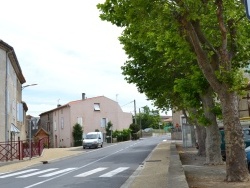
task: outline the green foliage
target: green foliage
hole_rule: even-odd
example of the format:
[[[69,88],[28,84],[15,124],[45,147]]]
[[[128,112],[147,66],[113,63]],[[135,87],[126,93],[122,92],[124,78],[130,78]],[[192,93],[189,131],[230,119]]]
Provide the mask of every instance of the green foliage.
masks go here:
[[[248,80],[243,74],[243,70],[234,69],[231,71],[227,71],[222,68],[224,67],[221,67],[220,71],[216,71],[216,75],[218,79],[219,80],[224,83],[228,84],[230,86],[229,91],[231,92],[235,91],[240,95],[244,95],[245,93],[243,89],[244,88],[245,88],[248,82]]]
[[[131,123],[133,124],[130,124],[129,129],[130,129],[132,133],[137,133],[140,129],[140,128],[138,124]]]
[[[113,126],[112,122],[110,120],[107,124],[106,128],[105,126],[106,134],[107,136],[111,136],[111,131],[113,130],[111,130]]]
[[[142,129],[149,128],[157,128],[158,130],[159,124],[159,123],[161,120],[159,113],[159,111],[157,110],[149,110],[151,109],[147,106],[145,106],[141,108],[141,112],[136,115],[137,123],[141,123],[141,127]],[[140,127],[139,128],[140,130]]]
[[[154,101],[154,105],[163,110],[175,107],[183,108],[187,105],[195,105],[200,102],[192,100],[186,104],[187,100],[181,97],[180,92],[176,93],[175,87],[181,79],[186,79],[188,83],[186,89],[193,80],[189,80],[191,75],[196,75],[191,68],[195,66],[198,68],[196,53],[191,45],[187,28],[187,23],[191,21],[195,30],[198,34],[201,40],[199,44],[207,55],[207,60],[211,62],[211,66],[217,73],[217,78],[228,85],[229,91],[239,91],[245,82],[239,77],[237,69],[244,67],[249,63],[250,54],[247,50],[250,46],[250,39],[248,36],[249,23],[244,15],[245,10],[243,4],[239,1],[235,2],[231,1],[223,1],[223,9],[225,16],[225,21],[227,29],[228,50],[235,56],[230,60],[225,62],[220,55],[220,49],[222,41],[221,32],[218,26],[218,20],[214,13],[218,9],[216,3],[209,1],[198,1],[192,0],[183,2],[179,5],[180,2],[140,0],[136,1],[128,0],[119,0],[115,1],[107,0],[106,2],[97,6],[101,12],[100,18],[125,29],[123,33],[119,38],[129,59],[122,67],[123,73],[128,83],[134,83],[140,92],[145,93],[148,98]],[[192,84],[192,91],[198,89],[196,94],[192,92],[188,97],[194,96],[195,100],[201,92],[202,86],[197,81],[200,87],[193,87],[196,84]]]
[[[207,1],[188,0],[184,1],[120,0],[106,0],[104,4],[99,4],[98,8],[101,12],[100,18],[125,29],[119,39],[128,57],[128,59],[122,67],[122,71],[125,78],[128,83],[134,83],[140,92],[145,94],[149,100],[153,100],[155,105],[159,109],[165,110],[170,108],[183,109],[196,109],[198,113],[199,121],[206,125],[209,124],[209,120],[205,118],[201,103],[201,99],[207,92],[210,84],[225,106],[225,101],[230,104],[234,102],[233,97],[224,99],[225,95],[233,96],[236,92],[241,94],[246,82],[240,70],[249,64],[250,54],[250,46],[249,29],[250,24],[245,15],[245,7],[243,1],[238,0],[234,1],[227,0]],[[229,167],[235,171],[227,175],[227,179],[231,181],[245,179],[242,174],[239,174],[236,168]],[[222,112],[233,114],[235,109],[228,108]],[[244,160],[240,160],[239,166],[243,167]],[[216,113],[220,111],[216,108],[211,110]],[[237,125],[236,121],[227,126]],[[198,76],[201,72],[204,78]],[[234,161],[233,158],[226,161]],[[246,175],[244,168],[242,171]],[[232,166],[236,163],[230,163]]]
[[[132,133],[131,129],[124,129],[121,131],[116,130],[112,133],[112,137],[114,138],[118,138],[117,139],[118,142],[125,141],[126,141],[130,139],[131,131]]]
[[[213,109],[210,110],[215,114],[218,119],[222,119],[222,110],[220,104],[216,103],[215,104],[215,105]]]
[[[72,133],[74,141],[74,146],[81,146],[82,144],[83,129],[81,125],[77,123],[73,126],[73,131]]]

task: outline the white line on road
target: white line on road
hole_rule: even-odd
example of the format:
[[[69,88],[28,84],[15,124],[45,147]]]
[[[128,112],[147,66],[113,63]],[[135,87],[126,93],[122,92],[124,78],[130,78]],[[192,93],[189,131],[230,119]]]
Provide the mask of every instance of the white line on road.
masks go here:
[[[129,168],[130,167],[122,167],[118,168],[114,170],[100,176],[98,177],[111,177]]]
[[[52,180],[67,174],[73,171],[75,171],[73,170],[69,172],[65,172],[64,174],[61,174],[57,176],[53,177],[49,179],[47,179],[43,181],[37,183],[24,187],[25,188],[29,188],[34,187],[36,186]],[[124,150],[122,149],[120,150],[119,150],[113,153],[101,158],[90,163],[80,167],[76,169],[75,170],[78,170],[83,168],[87,166],[89,166],[99,161],[109,157],[113,155],[122,151]]]
[[[59,168],[52,168],[48,169],[40,171],[25,175],[19,176],[16,178],[24,178],[28,177],[33,176],[44,173],[58,169]]]
[[[0,177],[0,178],[4,178],[13,176],[23,174],[29,172],[35,171],[39,169],[28,169],[30,170],[26,170],[19,172],[14,173],[1,176]]]
[[[85,177],[93,174],[104,170],[108,168],[96,168],[96,169],[83,173],[76,176],[74,177]]]
[[[47,174],[40,176],[38,177],[48,177],[53,176],[59,174],[60,174],[70,171],[77,169],[75,168],[68,168],[61,170]]]

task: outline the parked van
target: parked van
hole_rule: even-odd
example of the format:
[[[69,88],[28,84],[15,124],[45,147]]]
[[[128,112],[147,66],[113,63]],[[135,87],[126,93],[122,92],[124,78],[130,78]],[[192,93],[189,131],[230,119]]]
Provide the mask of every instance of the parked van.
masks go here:
[[[83,149],[88,148],[86,147],[91,148],[96,148],[100,147],[98,146],[103,147],[103,134],[100,132],[88,132],[90,133],[86,134],[85,138],[83,140]]]

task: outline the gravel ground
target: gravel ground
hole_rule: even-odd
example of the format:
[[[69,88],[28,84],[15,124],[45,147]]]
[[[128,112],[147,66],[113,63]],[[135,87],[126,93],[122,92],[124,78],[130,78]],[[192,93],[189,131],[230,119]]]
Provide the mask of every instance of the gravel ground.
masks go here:
[[[182,144],[177,144],[177,149],[179,153],[180,157],[185,173],[188,184],[190,188],[250,188],[250,180],[246,182],[234,183],[230,182],[230,183],[224,181],[224,180],[226,176],[226,166],[225,164],[216,166],[212,166],[204,165],[205,161],[205,157],[203,157],[197,156],[197,152],[196,148],[184,148],[183,149]]]

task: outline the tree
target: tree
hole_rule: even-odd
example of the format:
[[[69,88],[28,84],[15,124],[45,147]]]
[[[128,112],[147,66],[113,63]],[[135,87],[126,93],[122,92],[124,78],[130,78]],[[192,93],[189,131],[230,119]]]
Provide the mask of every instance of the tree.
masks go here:
[[[159,112],[158,110],[149,110],[151,109],[147,106],[144,106],[140,112],[140,113],[136,115],[137,123],[139,124],[140,121],[141,125],[141,129],[150,128],[158,129],[159,125],[160,120],[161,121],[160,117]]]
[[[244,49],[249,48],[248,29],[249,23],[245,17],[244,6],[240,1],[227,1],[223,0],[209,1],[199,1],[195,0],[185,1],[178,0],[168,1],[160,1],[140,0],[136,1],[128,0],[118,0],[116,1],[108,0],[103,4],[97,7],[102,10],[101,18],[119,26],[124,28],[123,37],[119,38],[121,42],[128,41],[132,43],[136,41],[137,48],[123,47],[131,59],[136,55],[138,48],[145,49],[144,54],[146,54],[145,62],[150,62],[152,57],[146,55],[153,50],[154,54],[160,53],[165,61],[153,61],[155,64],[160,63],[163,70],[165,71],[167,67],[171,69],[176,69],[181,65],[185,64],[188,68],[192,62],[196,60],[197,64],[212,88],[217,94],[221,104],[223,120],[225,131],[227,157],[226,164],[226,181],[243,181],[248,178],[248,174],[245,162],[244,142],[242,136],[242,129],[240,125],[237,98],[240,88],[244,87],[244,80],[241,75],[239,68],[246,66],[250,53]],[[159,107],[167,108],[175,105],[172,100],[164,100],[164,96],[159,97],[160,93],[146,92],[146,96],[153,96],[160,99],[156,101]],[[151,69],[140,75],[134,73],[142,82],[138,82],[138,88],[144,84],[144,76],[155,74]],[[157,48],[148,48],[152,46],[140,44],[144,40],[150,40],[156,44]],[[155,80],[155,82],[146,84],[157,84],[163,80]],[[174,67],[172,62],[178,59]],[[174,97],[170,92],[168,96]],[[172,66],[168,67],[169,62]]]
[[[131,24],[125,29],[123,34],[120,38],[121,43],[124,44],[124,49],[131,59],[126,62],[125,66],[122,67],[123,73],[126,77],[124,78],[130,83],[135,83],[140,92],[144,92],[150,100],[155,100],[154,104],[160,108],[164,109],[172,108],[172,109],[189,111],[190,115],[190,109],[194,108],[201,109],[201,99],[206,91],[208,83],[203,77],[198,79],[193,76],[196,83],[191,86],[190,77],[193,75],[200,75],[201,71],[197,71],[197,60],[190,58],[194,56],[189,53],[180,52],[176,50],[171,52],[175,58],[166,56],[165,51],[161,50],[162,43],[158,44],[154,41],[157,41],[157,37],[160,37],[159,32],[163,28],[158,28],[149,24],[150,20],[145,17],[141,22],[136,22],[136,25]],[[206,137],[209,150],[207,150],[208,155],[206,160],[208,164],[222,164],[220,148],[220,136],[218,127],[214,119],[210,121],[212,125],[208,129],[207,133],[215,138]],[[186,44],[177,39],[175,40],[174,36],[168,44],[174,49],[179,49]],[[185,88],[180,93],[174,89],[178,83],[178,80],[183,80],[187,83]],[[206,140],[204,136],[199,136],[198,143],[200,141],[199,154],[205,154],[205,146],[203,143],[206,143],[200,139]],[[152,127],[158,128],[158,122]],[[209,109],[210,107],[203,106],[204,109]],[[157,25],[154,19],[152,23]],[[186,62],[181,64],[181,60]],[[135,20],[134,16],[131,22]],[[141,28],[144,32],[140,32]],[[142,123],[142,127],[146,124]],[[211,130],[214,133],[210,134]],[[206,118],[213,118],[211,116]],[[196,116],[199,117],[200,113]],[[124,22],[122,24],[127,25]]]
[[[113,126],[112,122],[110,120],[107,124],[106,128],[105,126],[106,134],[107,136],[111,136],[111,131],[113,130],[111,130]]]
[[[81,125],[77,123],[73,126],[73,131],[72,133],[74,141],[74,146],[81,146],[82,144],[83,129]]]
[[[193,122],[192,124],[196,125],[198,130],[198,136],[199,150],[198,154],[202,155],[206,152],[206,164],[213,165],[222,164],[222,161],[220,145],[221,141],[219,129],[216,119],[216,115],[221,115],[215,110],[216,106],[214,101],[215,97],[214,93],[212,89],[200,71],[199,71],[197,66],[191,66],[191,73],[186,75],[185,78],[181,78],[176,80],[175,91],[178,92],[182,99],[184,106],[189,108],[188,111],[190,115],[187,120]],[[206,131],[199,127],[200,126],[206,126]],[[206,136],[200,137],[206,132]],[[204,139],[207,143],[205,145]]]
[[[131,131],[132,135],[132,139],[135,140],[139,138],[138,133],[140,130],[140,126],[137,124],[131,123],[133,124],[130,124],[129,128]]]

